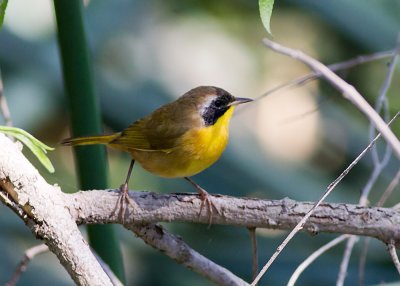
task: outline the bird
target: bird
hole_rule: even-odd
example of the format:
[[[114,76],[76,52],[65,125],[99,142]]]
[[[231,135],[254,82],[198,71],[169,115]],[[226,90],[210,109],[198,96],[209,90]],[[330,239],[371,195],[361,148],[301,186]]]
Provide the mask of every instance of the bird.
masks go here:
[[[205,203],[207,203],[210,215],[209,223],[211,224],[212,214],[212,207],[218,210],[213,203],[208,192],[190,178],[208,168],[218,160],[227,146],[228,141],[230,120],[237,105],[253,101],[252,99],[235,97],[225,90],[214,86],[200,86],[190,90],[174,101],[160,107],[148,115],[136,121],[122,131],[108,135],[100,135],[71,138],[64,139],[61,144],[71,146],[101,144],[130,154],[132,158],[125,181],[120,187],[121,196],[119,203],[123,209],[123,200],[131,205],[128,190],[128,185],[134,164],[136,161],[147,171],[158,176],[166,178],[184,178],[195,187],[199,194],[201,200],[200,215]]]

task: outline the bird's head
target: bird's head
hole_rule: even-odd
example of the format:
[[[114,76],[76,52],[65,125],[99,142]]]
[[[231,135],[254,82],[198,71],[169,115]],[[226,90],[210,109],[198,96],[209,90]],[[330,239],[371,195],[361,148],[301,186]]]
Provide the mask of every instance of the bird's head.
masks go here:
[[[249,102],[254,100],[247,98],[241,98],[235,97],[228,92],[221,88],[216,87],[212,86],[200,86],[191,90],[184,95],[182,99],[190,101],[194,104],[197,110],[203,119],[206,126],[212,125],[223,115],[230,109],[240,104]]]

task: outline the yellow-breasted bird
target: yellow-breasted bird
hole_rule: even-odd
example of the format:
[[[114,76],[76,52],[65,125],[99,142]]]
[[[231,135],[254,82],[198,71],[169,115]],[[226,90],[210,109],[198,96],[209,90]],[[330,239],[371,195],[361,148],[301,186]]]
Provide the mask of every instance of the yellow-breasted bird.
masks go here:
[[[109,147],[130,153],[132,159],[125,182],[120,188],[122,194],[120,199],[121,207],[124,198],[129,204],[128,183],[135,160],[137,161],[149,172],[162,177],[171,178],[182,177],[189,181],[198,191],[202,201],[200,214],[206,200],[211,213],[212,203],[206,191],[189,178],[207,168],[217,161],[223,152],[228,142],[229,123],[236,105],[252,101],[252,99],[242,98],[237,98],[221,88],[210,86],[200,86],[189,91],[175,101],[159,108],[147,116],[138,120],[121,132],[109,135],[92,136],[66,139],[61,142],[65,145],[81,145],[104,144]]]

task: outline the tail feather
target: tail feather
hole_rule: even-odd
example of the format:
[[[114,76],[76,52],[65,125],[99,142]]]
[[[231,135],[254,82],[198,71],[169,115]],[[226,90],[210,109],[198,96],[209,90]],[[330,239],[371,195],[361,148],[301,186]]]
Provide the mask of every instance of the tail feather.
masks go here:
[[[119,133],[114,133],[116,134],[107,135],[89,136],[85,137],[69,138],[65,139],[60,143],[63,145],[72,146],[79,145],[83,145],[104,144],[108,144],[119,136]]]

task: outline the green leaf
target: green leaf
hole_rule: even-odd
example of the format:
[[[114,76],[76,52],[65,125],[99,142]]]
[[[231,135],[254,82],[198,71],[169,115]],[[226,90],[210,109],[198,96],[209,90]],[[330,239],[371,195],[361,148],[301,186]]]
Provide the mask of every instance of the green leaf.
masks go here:
[[[25,131],[19,128],[13,127],[4,126],[0,126],[0,131],[15,138],[25,144],[38,159],[41,163],[50,173],[54,173],[54,167],[49,159],[46,155],[47,151],[51,151],[55,149],[52,148],[43,143]]]
[[[263,24],[265,28],[269,34],[272,34],[270,28],[270,20],[272,13],[274,2],[274,0],[259,0],[259,7],[261,19]]]
[[[8,0],[0,0],[0,29],[2,26],[5,14],[5,12],[8,2]]]

